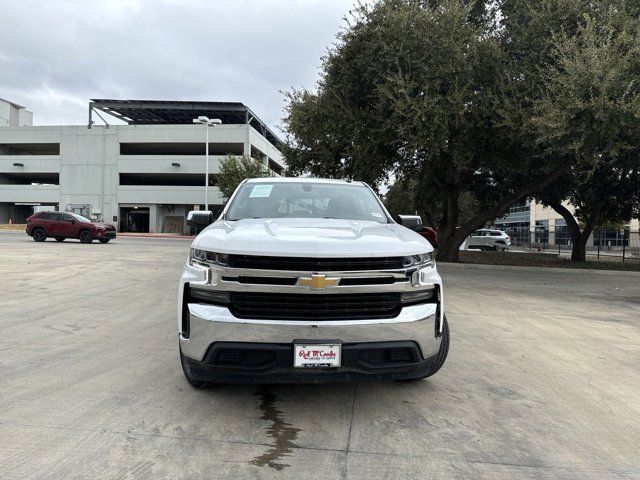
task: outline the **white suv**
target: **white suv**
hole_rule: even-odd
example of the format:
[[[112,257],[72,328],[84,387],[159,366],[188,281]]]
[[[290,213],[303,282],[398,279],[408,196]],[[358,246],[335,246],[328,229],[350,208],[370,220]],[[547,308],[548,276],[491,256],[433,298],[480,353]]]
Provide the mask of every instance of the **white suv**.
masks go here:
[[[304,178],[269,178],[244,181],[230,199],[219,218],[212,224],[211,212],[189,212],[189,224],[206,227],[193,242],[179,285],[178,302],[178,323],[180,354],[184,375],[190,384],[201,389],[213,383],[287,383],[373,380],[410,380],[428,377],[440,369],[446,358],[449,345],[449,330],[443,306],[442,280],[437,271],[430,243],[416,232],[394,222],[374,192],[364,183]]]
[[[503,251],[507,250],[507,247],[511,245],[510,237],[504,231],[493,229],[479,229],[467,238],[461,248],[464,249],[473,249],[488,250]]]

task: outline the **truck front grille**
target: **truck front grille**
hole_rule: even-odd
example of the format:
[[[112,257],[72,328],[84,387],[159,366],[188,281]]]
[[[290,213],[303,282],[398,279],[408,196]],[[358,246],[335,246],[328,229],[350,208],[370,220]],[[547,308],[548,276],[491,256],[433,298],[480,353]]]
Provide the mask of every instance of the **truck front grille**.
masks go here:
[[[285,294],[232,292],[230,297],[231,309],[233,315],[239,318],[288,320],[328,320],[384,319],[397,317],[401,310],[401,293],[349,294]]]
[[[402,257],[382,257],[360,258],[325,258],[258,256],[243,255],[229,255],[229,266],[232,268],[255,269],[260,270],[285,270],[294,271],[317,272],[363,271],[370,270],[393,270],[402,269]]]

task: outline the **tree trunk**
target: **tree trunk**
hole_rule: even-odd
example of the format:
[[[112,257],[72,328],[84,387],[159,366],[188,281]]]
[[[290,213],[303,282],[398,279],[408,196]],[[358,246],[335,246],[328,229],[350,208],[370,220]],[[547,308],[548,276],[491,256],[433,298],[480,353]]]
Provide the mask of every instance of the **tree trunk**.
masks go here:
[[[437,252],[437,260],[441,261],[459,263],[459,248],[467,237],[461,234],[460,230],[456,230],[453,235],[453,236],[443,241],[439,239],[439,248]]]
[[[593,230],[593,224],[589,220],[584,229],[579,234],[576,240],[572,239],[573,243],[572,248],[571,260],[577,262],[586,262],[586,244]]]
[[[438,242],[439,246],[437,254],[437,259],[442,261],[451,262],[459,262],[459,252],[455,242],[456,229],[459,218],[459,206],[458,202],[459,192],[457,188],[449,185],[445,192],[445,196],[443,204],[443,216],[438,234]]]
[[[507,212],[510,206],[535,192],[545,188],[565,173],[570,167],[569,163],[565,165],[551,173],[541,180],[535,180],[523,186],[516,192],[503,198],[493,206],[478,213],[462,225],[458,225],[459,211],[458,200],[459,190],[454,190],[455,196],[455,201],[446,201],[447,206],[454,205],[456,214],[452,224],[449,220],[449,212],[445,211],[442,227],[446,225],[439,234],[439,248],[437,258],[442,261],[459,262],[459,248],[468,236],[472,234],[475,230],[482,227],[486,221],[495,219]]]
[[[590,231],[584,239],[583,237],[583,232],[581,232],[579,224],[573,215],[561,202],[542,196],[543,201],[553,208],[554,210],[564,218],[571,238],[572,248],[571,261],[586,261],[586,242],[590,234]],[[556,242],[557,240],[557,233],[556,235]]]
[[[578,238],[579,239],[573,240],[572,247],[571,260],[575,262],[586,262],[586,243],[589,236],[585,236],[581,233]]]
[[[604,200],[597,204],[592,211],[583,230],[581,232],[578,222],[570,211],[560,202],[546,198],[543,195],[542,200],[550,206],[565,219],[570,235],[572,246],[571,260],[577,262],[586,262],[586,244],[593,230],[594,226],[598,224],[602,207]]]

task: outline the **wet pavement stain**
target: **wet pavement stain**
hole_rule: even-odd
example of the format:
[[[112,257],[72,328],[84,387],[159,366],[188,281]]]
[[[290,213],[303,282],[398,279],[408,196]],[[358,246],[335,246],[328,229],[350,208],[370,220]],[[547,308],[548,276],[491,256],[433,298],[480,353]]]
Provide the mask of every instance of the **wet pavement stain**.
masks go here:
[[[255,394],[261,397],[260,408],[263,412],[262,419],[272,422],[266,433],[273,439],[275,444],[267,452],[251,461],[250,463],[261,467],[266,466],[277,470],[281,470],[290,465],[278,462],[291,453],[292,449],[298,447],[294,442],[300,429],[293,427],[282,419],[283,412],[274,406],[278,399],[277,395],[271,391],[268,387],[261,387]]]

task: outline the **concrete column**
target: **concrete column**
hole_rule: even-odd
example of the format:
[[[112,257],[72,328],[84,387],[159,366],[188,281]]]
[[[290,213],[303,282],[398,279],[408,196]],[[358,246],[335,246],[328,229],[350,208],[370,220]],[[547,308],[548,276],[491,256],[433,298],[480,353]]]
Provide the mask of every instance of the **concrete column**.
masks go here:
[[[243,147],[243,155],[246,156],[251,156],[251,151],[250,132],[250,128],[248,124],[248,120],[247,118],[247,123],[245,126],[246,132],[245,139]]]
[[[8,223],[9,209],[9,204],[5,203],[0,203],[0,224],[4,224]]]
[[[158,233],[158,220],[157,218],[158,214],[158,210],[157,205],[153,204],[149,206],[149,232],[152,233]]]

